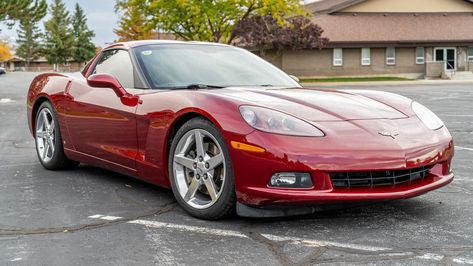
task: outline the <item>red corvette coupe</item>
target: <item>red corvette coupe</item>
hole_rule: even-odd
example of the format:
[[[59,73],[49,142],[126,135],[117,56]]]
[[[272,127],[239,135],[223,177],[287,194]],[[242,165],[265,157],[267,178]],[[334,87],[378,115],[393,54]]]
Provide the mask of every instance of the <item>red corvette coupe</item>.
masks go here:
[[[208,219],[218,219],[234,213],[250,217],[292,215],[312,212],[315,205],[406,198],[417,196],[450,183],[454,179],[450,166],[454,150],[452,138],[442,121],[426,107],[405,97],[385,92],[359,90],[355,91],[326,90],[302,88],[293,78],[246,50],[224,45],[192,42],[138,41],[111,45],[98,54],[78,75],[42,74],[34,79],[29,89],[27,102],[29,125],[35,138],[38,157],[43,167],[53,170],[76,166],[81,162],[117,171],[172,190],[179,204],[193,216]]]

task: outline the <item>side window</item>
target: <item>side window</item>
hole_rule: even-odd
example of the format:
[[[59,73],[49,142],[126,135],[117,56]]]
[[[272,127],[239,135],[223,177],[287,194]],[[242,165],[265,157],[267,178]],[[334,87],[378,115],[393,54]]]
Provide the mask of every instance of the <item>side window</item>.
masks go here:
[[[120,82],[123,87],[128,88],[135,88],[133,66],[128,52],[123,50],[109,50],[104,52],[102,56],[95,67],[93,74],[110,74],[114,76]]]

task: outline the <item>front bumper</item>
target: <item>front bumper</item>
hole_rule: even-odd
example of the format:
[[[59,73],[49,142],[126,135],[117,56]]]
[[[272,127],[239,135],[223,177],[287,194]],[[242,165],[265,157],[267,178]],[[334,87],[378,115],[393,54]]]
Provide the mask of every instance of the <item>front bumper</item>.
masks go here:
[[[432,176],[418,182],[414,185],[404,185],[404,187],[397,186],[395,190],[388,191],[372,190],[361,190],[355,191],[351,189],[343,191],[333,191],[309,193],[300,194],[295,191],[291,193],[287,191],[277,191],[270,189],[250,188],[244,193],[247,195],[257,195],[261,201],[270,205],[248,205],[237,202],[237,212],[240,217],[263,218],[283,217],[313,214],[319,211],[335,209],[363,204],[376,201],[382,201],[398,199],[405,199],[418,196],[446,185],[453,181],[454,175],[451,173],[444,176]]]
[[[388,187],[362,188],[356,188],[342,189],[334,188],[322,191],[316,190],[297,190],[247,187],[242,189],[239,194],[245,198],[244,203],[252,205],[286,205],[290,204],[305,205],[334,204],[345,202],[359,201],[361,202],[381,200],[404,199],[415,197],[444,186],[453,181],[454,177],[453,172],[445,175],[431,175],[422,180],[416,181],[412,183],[399,185]]]
[[[252,153],[234,149],[230,149],[230,156],[232,160],[235,179],[235,187],[239,204],[252,207],[279,206],[307,206],[311,207],[321,205],[399,199],[415,197],[449,184],[454,178],[450,165],[454,152],[454,147],[452,139],[447,129],[445,128],[432,133],[427,133],[416,137],[407,133],[397,139],[388,138],[375,134],[363,139],[353,138],[351,134],[329,134],[323,138],[308,138],[284,136],[264,133],[257,130],[247,136],[226,135],[227,139],[243,142],[266,149],[265,153]],[[330,173],[335,172],[380,171],[411,169],[425,166],[433,166],[428,175],[423,179],[391,186],[338,188],[332,185]],[[269,187],[268,182],[271,176],[279,172],[310,172],[314,186],[310,189],[286,189]],[[405,119],[407,124],[411,119]]]

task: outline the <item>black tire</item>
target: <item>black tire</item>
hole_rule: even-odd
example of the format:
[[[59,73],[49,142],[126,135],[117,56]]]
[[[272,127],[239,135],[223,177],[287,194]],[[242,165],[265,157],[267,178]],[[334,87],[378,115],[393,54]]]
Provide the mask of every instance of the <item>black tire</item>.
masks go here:
[[[218,129],[209,121],[204,118],[194,118],[185,123],[177,132],[172,140],[168,161],[168,171],[173,193],[177,201],[183,209],[193,216],[201,219],[212,220],[222,219],[234,215],[236,207],[236,196],[234,186],[234,181],[232,165],[224,138]],[[177,188],[175,174],[173,170],[173,160],[179,140],[187,133],[195,129],[201,129],[206,131],[212,135],[217,141],[220,146],[224,156],[225,168],[225,182],[220,195],[216,202],[211,206],[205,209],[198,209],[193,207],[186,203]]]
[[[35,128],[33,129],[35,133],[35,142],[37,155],[39,160],[43,167],[49,170],[59,170],[75,168],[79,165],[79,162],[73,161],[67,158],[67,157],[64,153],[63,142],[60,128],[56,113],[50,102],[44,101],[37,110],[35,118]],[[40,154],[40,149],[38,143],[38,139],[36,136],[36,130],[40,118],[39,117],[42,113],[44,109],[48,110],[55,125],[53,134],[54,138],[53,142],[55,147],[54,152],[51,152],[52,156],[50,160],[47,161],[43,160]]]

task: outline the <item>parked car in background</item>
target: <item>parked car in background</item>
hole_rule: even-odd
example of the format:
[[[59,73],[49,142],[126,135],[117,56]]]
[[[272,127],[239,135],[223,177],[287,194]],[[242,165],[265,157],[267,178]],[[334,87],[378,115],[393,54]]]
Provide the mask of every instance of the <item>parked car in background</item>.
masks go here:
[[[139,41],[111,45],[99,53],[80,73],[68,75],[55,73],[38,75],[32,82],[27,97],[29,127],[35,139],[38,157],[44,167],[52,170],[76,166],[81,162],[92,164],[139,178],[145,181],[172,189],[179,204],[193,216],[208,219],[219,219],[234,213],[249,217],[278,216],[313,212],[315,205],[337,203],[412,198],[446,185],[454,179],[450,166],[454,152],[453,140],[448,130],[437,116],[423,105],[405,97],[391,93],[365,90],[333,90],[304,88],[288,75],[246,50],[219,44],[189,42]]]
[[[1,75],[6,73],[6,69],[2,67],[0,67],[0,75]]]

